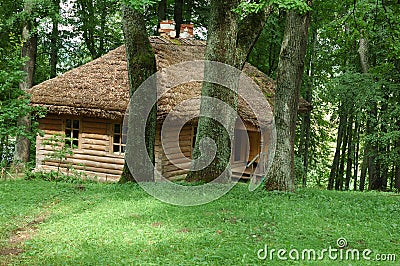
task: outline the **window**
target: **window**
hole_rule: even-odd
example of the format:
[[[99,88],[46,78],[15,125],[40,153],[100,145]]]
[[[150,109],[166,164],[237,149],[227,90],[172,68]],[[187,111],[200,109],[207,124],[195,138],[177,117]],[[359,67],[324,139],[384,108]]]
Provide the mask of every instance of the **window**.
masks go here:
[[[124,154],[126,149],[126,141],[127,139],[126,130],[124,130],[122,125],[120,124],[114,124],[113,133],[113,153],[118,154]]]
[[[79,140],[80,124],[80,120],[68,119],[66,121],[65,129],[66,141],[66,145],[68,145],[72,148],[78,148],[79,146]]]

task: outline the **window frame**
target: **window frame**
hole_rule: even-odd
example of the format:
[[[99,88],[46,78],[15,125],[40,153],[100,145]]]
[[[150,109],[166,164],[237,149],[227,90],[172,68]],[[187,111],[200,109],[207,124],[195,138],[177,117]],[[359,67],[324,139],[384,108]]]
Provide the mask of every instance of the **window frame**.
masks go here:
[[[123,123],[122,123],[115,122],[111,123],[111,132],[110,153],[114,155],[125,155],[126,151],[126,142],[123,141],[125,135],[126,140],[127,138],[127,133],[128,132],[124,133]],[[119,137],[119,143],[114,142],[115,136],[118,135]],[[118,152],[114,152],[114,146],[118,146],[119,147],[119,151]],[[120,128],[119,133],[114,132],[116,131],[115,128],[115,127],[118,125]],[[123,151],[123,147],[125,148]]]
[[[83,129],[82,123],[82,119],[80,118],[64,118],[63,121],[63,133],[67,139],[71,137],[71,138],[78,141],[78,145],[74,148],[72,147],[73,141],[72,142],[70,145],[71,149],[74,150],[81,150],[82,140],[82,127]],[[73,138],[73,134],[74,130],[77,130],[78,132],[78,138]],[[79,123],[79,128],[75,128],[74,125],[74,121],[78,121]],[[71,130],[71,134],[69,137],[66,133],[66,130]],[[67,127],[67,121],[70,120],[71,120],[71,126],[69,127]]]

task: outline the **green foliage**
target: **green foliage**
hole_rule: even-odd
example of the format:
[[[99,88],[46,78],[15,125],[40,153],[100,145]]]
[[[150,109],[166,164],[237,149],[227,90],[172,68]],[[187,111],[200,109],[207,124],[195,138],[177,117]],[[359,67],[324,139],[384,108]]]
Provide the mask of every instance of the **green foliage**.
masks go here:
[[[52,182],[60,182],[77,184],[81,184],[96,183],[96,179],[90,179],[86,174],[77,171],[72,168],[70,168],[68,173],[61,173],[57,171],[44,172],[42,171],[31,171],[27,172],[24,178],[26,180],[40,180]]]
[[[0,55],[2,59],[0,63],[1,66],[0,71],[0,156],[2,165],[7,165],[11,161],[15,137],[23,136],[33,141],[38,133],[38,124],[35,122],[36,118],[44,116],[44,109],[35,107],[29,105],[29,95],[19,88],[19,83],[24,79],[24,72],[20,70],[25,59],[20,59],[19,54],[20,47],[14,40],[8,47],[4,48],[0,47]],[[18,123],[19,118],[23,117],[31,114],[32,126],[32,131],[29,131]]]
[[[158,0],[122,0],[122,3],[131,7],[136,10],[140,11],[144,13],[148,7],[152,6],[160,1]]]
[[[72,143],[72,138],[68,138],[63,134],[56,134],[49,137],[51,138],[43,140],[43,145],[48,146],[46,145],[50,146],[52,151],[44,158],[44,161],[51,160],[55,160],[58,164],[57,169],[57,173],[56,171],[57,177],[60,173],[60,168],[61,164],[67,160],[67,156],[73,156],[73,149],[77,147],[75,147],[70,145],[69,143]]]
[[[14,230],[27,224],[39,216],[45,215],[46,221],[37,226],[37,232],[22,246],[25,252],[12,258],[11,265],[58,265],[63,264],[110,265],[262,265],[266,263],[273,265],[281,265],[282,261],[262,261],[257,258],[257,251],[266,245],[275,249],[312,249],[337,248],[336,242],[338,238],[345,237],[352,249],[371,249],[375,253],[400,253],[400,247],[396,244],[400,238],[399,224],[400,214],[400,205],[397,194],[389,193],[367,193],[326,191],[310,189],[297,191],[297,193],[266,193],[260,190],[250,194],[246,185],[239,185],[222,198],[206,205],[187,208],[167,205],[149,196],[136,184],[119,185],[115,184],[85,184],[83,189],[74,183],[15,180],[0,182],[0,246],[6,245],[7,239]],[[316,262],[315,265],[343,265],[344,260],[333,261],[325,260]],[[362,265],[376,265],[376,261],[362,261]]]
[[[269,6],[273,5],[279,9],[282,9],[287,11],[292,10],[293,10],[302,14],[311,10],[311,8],[308,4],[307,1],[301,0],[262,0],[260,1],[241,1],[236,11],[243,15],[250,13],[257,13]]]

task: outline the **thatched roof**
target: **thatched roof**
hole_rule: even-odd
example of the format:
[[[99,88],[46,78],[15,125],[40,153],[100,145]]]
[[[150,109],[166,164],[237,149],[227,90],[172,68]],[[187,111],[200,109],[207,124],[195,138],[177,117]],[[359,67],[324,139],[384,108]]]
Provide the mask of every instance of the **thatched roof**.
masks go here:
[[[129,86],[125,47],[121,46],[105,55],[84,65],[69,71],[60,76],[33,87],[30,91],[32,104],[46,107],[49,113],[103,118],[108,119],[119,119],[124,116],[129,100]],[[150,37],[151,43],[155,51],[158,71],[178,63],[195,60],[204,60],[205,42],[196,40],[169,40],[158,37]],[[158,120],[162,119],[178,104],[182,101],[200,95],[201,87],[200,82],[191,82],[178,87],[170,91],[158,101]],[[272,106],[275,82],[251,65],[246,64],[244,72],[253,79],[267,98]],[[239,100],[239,115],[244,119],[256,125],[255,118],[250,109],[244,102]],[[309,111],[312,107],[301,98],[299,112]],[[192,111],[199,108],[199,103],[191,106]]]

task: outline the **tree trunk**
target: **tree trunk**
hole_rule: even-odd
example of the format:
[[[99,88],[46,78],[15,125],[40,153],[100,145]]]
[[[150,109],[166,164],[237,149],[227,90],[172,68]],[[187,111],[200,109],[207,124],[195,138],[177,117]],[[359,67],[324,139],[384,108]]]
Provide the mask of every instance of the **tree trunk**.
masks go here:
[[[395,178],[394,187],[398,190],[400,191],[400,138],[399,138],[396,143],[396,147],[398,152],[397,153],[398,158],[397,160],[397,164],[395,168]],[[397,124],[400,129],[400,119],[397,123]]]
[[[77,2],[79,10],[81,14],[81,22],[82,24],[81,29],[83,33],[83,39],[87,48],[89,51],[93,60],[101,56],[96,52],[95,31],[96,26],[95,20],[96,16],[95,11],[93,0],[78,0]]]
[[[353,162],[355,146],[355,144],[353,140],[354,131],[353,128],[353,116],[351,116],[350,119],[348,127],[348,151],[347,158],[345,186],[345,190],[349,190],[350,188],[350,184],[352,172]]]
[[[266,190],[273,190],[294,191],[295,185],[294,158],[294,153],[295,131],[298,105],[300,90],[304,69],[304,65],[308,36],[308,29],[310,21],[310,12],[302,15],[290,10],[286,19],[286,25],[279,60],[277,75],[277,83],[274,110],[274,116],[276,125],[277,139],[276,153],[268,176],[265,185]]]
[[[394,186],[399,192],[400,190],[400,166],[396,166],[395,175],[395,179]]]
[[[366,173],[367,175],[368,167],[368,156],[367,145],[365,145],[364,148],[363,156],[363,160],[361,166],[360,182],[359,189],[360,191],[364,191],[365,187]]]
[[[60,4],[59,0],[54,0],[53,2],[54,12],[55,12],[53,17],[52,18],[52,30],[50,40],[50,71],[50,78],[53,78],[57,76],[58,51],[59,49],[59,20],[58,15],[59,17]]]
[[[358,119],[356,119],[355,126],[355,136],[356,138],[354,142],[356,143],[354,157],[354,191],[356,191],[357,190],[358,174],[359,154],[360,148],[359,139],[360,141],[360,128],[359,124]]]
[[[346,151],[348,140],[348,132],[347,123],[348,121],[347,116],[346,114],[346,119],[344,127],[344,130],[342,148],[340,162],[339,166],[338,171],[335,182],[335,190],[342,190],[343,188],[344,168],[346,157]]]
[[[122,175],[120,181],[122,183],[130,181],[154,181],[154,149],[156,125],[156,105],[152,104],[156,102],[157,92],[157,88],[155,83],[149,87],[155,90],[146,92],[147,94],[140,99],[141,104],[137,104],[134,100],[134,104],[130,104],[129,111],[129,116],[127,149],[125,157],[125,163]],[[130,95],[133,96],[139,86],[152,75],[156,72],[156,65],[155,56],[146,32],[145,21],[142,13],[124,4],[122,8],[123,28],[125,38],[130,86]],[[139,126],[135,126],[131,121],[139,121],[134,119],[145,119],[146,126],[144,130]],[[148,117],[140,117],[145,113],[144,109],[149,105],[153,107]],[[141,145],[143,141],[144,136],[146,145]],[[135,169],[134,173],[129,169]],[[141,148],[145,146],[146,149]]]
[[[205,59],[211,61],[217,61],[237,68],[242,69],[255,43],[261,32],[267,18],[270,12],[268,8],[256,14],[251,14],[243,23],[239,23],[239,15],[232,10],[238,5],[239,0],[231,0],[223,2],[217,0],[213,0],[211,3],[210,25],[208,31],[208,36]],[[231,138],[233,138],[236,115],[228,110],[222,110],[213,106],[213,102],[207,102],[202,100],[200,108],[200,114],[195,145],[192,158],[194,159],[192,163],[191,170],[187,176],[188,181],[203,181],[210,182],[219,176],[223,182],[229,181],[231,174],[230,166],[231,148]],[[218,99],[230,106],[233,110],[237,110],[237,94],[217,84],[204,82],[202,89],[202,96],[204,96]],[[200,150],[200,142],[207,138],[213,140],[216,146],[215,157],[213,149],[203,149],[203,154]],[[204,74],[209,81],[213,77],[224,74],[218,72],[218,69],[206,69]],[[208,166],[204,167],[205,162],[209,162],[209,158],[214,158]],[[222,124],[211,118],[218,117]],[[238,80],[231,81],[236,84]],[[252,31],[248,30],[250,27]]]
[[[230,169],[231,139],[234,133],[234,127],[236,119],[236,114],[232,114],[229,110],[216,110],[222,113],[213,113],[217,108],[208,105],[202,100],[200,108],[200,115],[195,146],[193,153],[194,162],[192,166],[192,170],[187,177],[187,181],[204,181],[209,182],[220,176],[223,181],[227,182],[230,178],[231,173]],[[235,67],[236,59],[236,43],[238,31],[238,15],[231,10],[238,5],[238,0],[231,0],[223,2],[216,0],[211,1],[211,8],[209,32],[207,43],[205,60],[221,62]],[[217,98],[230,106],[233,110],[237,110],[237,95],[232,91],[214,83],[203,82],[202,96]],[[216,146],[215,157],[211,148],[203,149],[203,155],[200,150],[200,141],[206,138],[212,139]],[[218,74],[218,69],[212,70],[206,69],[205,74],[209,79]],[[214,158],[209,166],[204,168],[204,162],[210,158]],[[226,127],[216,121],[211,117],[219,117]],[[202,170],[192,171],[195,169],[200,169]]]
[[[176,38],[179,38],[180,36],[180,31],[181,25],[183,22],[183,0],[175,0],[174,13],[174,20],[176,24]]]
[[[338,174],[339,165],[340,159],[340,149],[342,145],[344,134],[345,128],[345,124],[347,120],[347,117],[342,114],[339,114],[340,118],[339,123],[338,134],[336,148],[333,162],[331,168],[327,189],[331,191],[334,187],[335,181]],[[342,106],[339,106],[339,112],[342,108]]]
[[[21,55],[23,57],[27,57],[27,60],[23,66],[23,70],[26,74],[26,79],[19,84],[20,89],[25,91],[29,89],[33,86],[36,60],[38,42],[38,38],[37,34],[33,32],[33,20],[29,16],[23,27],[22,36],[22,41],[23,43]],[[30,161],[30,142],[28,138],[24,136],[18,136],[16,142],[14,156],[14,164],[17,171],[24,169],[24,164]],[[23,126],[28,134],[31,130],[31,126],[30,115],[19,118],[18,126]],[[24,11],[30,16],[31,16],[33,5],[34,4],[28,1],[24,7]]]
[[[368,149],[368,164],[369,184],[368,189],[371,190],[380,190],[381,188],[381,182],[379,162],[378,162],[377,158],[379,151],[378,144],[375,142],[377,141],[373,141],[367,145]],[[366,131],[367,136],[375,133],[375,129],[377,116],[377,108],[376,103],[371,103],[372,107],[372,109],[370,113],[371,118],[370,116],[371,121],[367,126],[367,133]]]
[[[159,34],[160,24],[161,21],[166,20],[167,16],[167,0],[161,0],[158,4],[158,9],[157,13],[158,17],[157,34]]]

